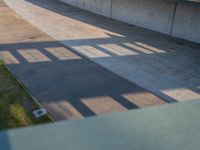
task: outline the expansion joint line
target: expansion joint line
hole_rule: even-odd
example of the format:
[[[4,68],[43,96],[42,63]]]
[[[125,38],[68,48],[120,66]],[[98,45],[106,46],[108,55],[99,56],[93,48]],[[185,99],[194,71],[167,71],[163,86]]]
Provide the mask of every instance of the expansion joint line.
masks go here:
[[[111,0],[110,9],[110,16],[112,19],[112,10],[113,4],[113,0]]]
[[[174,25],[176,14],[176,13],[178,2],[176,0],[175,4],[173,14],[171,27],[170,32],[170,36],[172,36],[172,32],[173,32]]]

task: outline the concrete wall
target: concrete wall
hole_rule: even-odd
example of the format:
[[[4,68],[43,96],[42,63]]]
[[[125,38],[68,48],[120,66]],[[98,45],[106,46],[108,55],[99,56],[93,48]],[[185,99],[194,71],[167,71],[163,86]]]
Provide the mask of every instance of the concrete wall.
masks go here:
[[[61,1],[71,5],[74,6],[90,11],[104,16],[110,17],[111,11],[111,0],[59,0]]]
[[[176,37],[182,38],[184,39],[198,43],[200,43],[200,5],[188,4],[184,4],[182,3],[178,4],[175,18],[172,35]]]
[[[200,43],[200,5],[192,4],[178,3],[175,15],[174,24],[172,25],[173,20],[173,16],[175,9],[175,1],[155,0],[59,0],[61,1],[74,6],[91,11],[92,12],[99,14],[132,24],[156,31],[176,37],[188,40],[193,42]],[[170,32],[172,28],[172,33]]]
[[[173,11],[175,4],[171,2],[159,0],[113,0],[112,11],[112,17],[119,20],[146,28],[150,29],[167,34],[169,34],[171,29],[171,25],[173,16]]]

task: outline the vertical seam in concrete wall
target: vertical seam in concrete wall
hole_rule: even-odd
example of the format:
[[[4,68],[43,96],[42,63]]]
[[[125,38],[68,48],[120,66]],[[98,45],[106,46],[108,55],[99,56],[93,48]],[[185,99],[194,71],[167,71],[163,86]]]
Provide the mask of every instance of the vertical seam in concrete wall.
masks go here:
[[[110,18],[112,18],[112,10],[113,4],[113,0],[111,0],[111,2],[110,6],[111,4],[110,9]]]
[[[170,32],[170,36],[172,36],[172,34],[174,26],[174,22],[175,20],[177,7],[178,3],[176,2],[175,1],[175,5],[173,14],[171,27]]]

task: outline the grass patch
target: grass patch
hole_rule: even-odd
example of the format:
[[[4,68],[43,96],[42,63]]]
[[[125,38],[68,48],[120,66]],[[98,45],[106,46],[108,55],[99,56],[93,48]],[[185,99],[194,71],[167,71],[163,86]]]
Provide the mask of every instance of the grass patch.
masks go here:
[[[37,119],[33,116],[31,112],[35,109],[40,108],[40,107],[31,97],[17,81],[1,61],[0,62],[0,130],[2,130],[19,127],[27,126],[37,124],[52,122],[52,121],[48,115],[46,115],[42,117]]]

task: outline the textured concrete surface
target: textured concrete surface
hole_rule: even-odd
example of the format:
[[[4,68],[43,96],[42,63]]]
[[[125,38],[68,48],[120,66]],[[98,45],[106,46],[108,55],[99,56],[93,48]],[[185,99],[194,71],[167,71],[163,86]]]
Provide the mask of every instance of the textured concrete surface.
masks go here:
[[[46,149],[51,150],[62,150],[62,149],[79,150],[134,150],[132,149],[141,150],[195,150],[199,149],[200,145],[199,139],[200,135],[199,127],[200,125],[199,117],[200,111],[200,101],[194,101],[190,102],[186,102],[145,109],[135,110],[127,112],[89,118],[80,120],[63,122],[47,125],[9,131],[0,133],[0,145],[3,150],[42,150]]]
[[[71,0],[59,0],[68,4],[99,14],[125,22],[142,27],[170,35],[176,37],[198,43],[200,43],[200,33],[199,29],[200,11],[200,5],[194,2],[192,3],[187,3],[179,1],[176,8],[176,0],[135,0],[75,0],[77,1]]]
[[[73,6],[74,6],[90,11],[95,13],[98,14],[105,16],[110,17],[111,13],[111,1],[113,0],[59,0],[61,1],[72,5]]]
[[[154,0],[113,0],[112,3],[112,18],[116,19],[142,27],[149,29],[167,34],[169,34],[171,29],[173,14],[175,3],[169,2],[170,1]]]
[[[17,77],[28,89],[31,93],[47,110],[53,117],[56,120],[75,119],[95,115],[107,114],[108,113],[125,111],[136,108],[165,104],[166,102],[142,88],[114,74],[110,71],[103,68],[99,65],[72,51],[67,48],[62,44],[52,39],[17,15],[5,5],[1,1],[0,12],[0,31],[2,36],[0,38],[0,56],[11,70]],[[99,52],[102,56],[104,53]]]
[[[146,0],[80,0],[76,1],[72,0],[59,0],[61,1],[74,6],[99,14],[122,21],[132,24],[136,25],[150,29],[167,34],[169,34],[170,33],[175,3],[167,1],[157,0],[150,0],[152,1]]]
[[[175,18],[173,30],[172,35],[176,37],[183,38],[193,42],[200,43],[200,9],[200,5],[190,4],[185,4],[179,3],[181,4],[178,4]]]
[[[182,44],[171,41],[169,37],[158,33],[143,29],[96,15],[62,3],[54,0],[45,0],[41,1],[37,0],[33,0],[25,1],[21,0],[15,1],[9,0],[5,0],[14,10],[34,25],[52,37],[58,40],[75,51],[89,58],[93,61],[108,69],[126,79],[154,93],[167,101],[187,101],[200,98],[200,93],[199,89],[200,83],[200,53],[199,48],[195,49]]]

